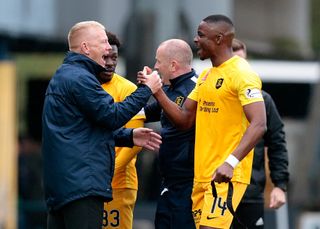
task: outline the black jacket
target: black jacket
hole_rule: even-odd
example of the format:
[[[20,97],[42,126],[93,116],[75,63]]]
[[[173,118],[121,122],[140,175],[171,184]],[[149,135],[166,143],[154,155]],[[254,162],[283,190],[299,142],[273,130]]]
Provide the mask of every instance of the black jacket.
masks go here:
[[[107,200],[112,199],[111,181],[114,168],[114,154],[115,141],[121,146],[132,146],[132,130],[117,130],[130,120],[147,103],[152,91],[146,86],[140,87],[122,103],[114,103],[112,97],[103,90],[95,75],[105,70],[100,65],[83,55],[69,52],[61,65],[49,83],[45,97],[42,121],[43,134],[42,149],[44,164],[44,185],[46,202],[49,210],[56,210],[71,201],[88,196],[99,196]]]
[[[194,158],[194,151],[195,131],[194,127],[186,131],[181,131],[176,129],[163,112],[160,106],[157,102],[155,102],[145,107],[145,111],[147,122],[154,122],[160,120],[162,128],[161,130],[162,142],[159,151],[159,166],[160,172],[163,178],[163,184],[167,187],[180,183],[193,180]],[[197,75],[193,69],[192,71],[169,81],[172,85],[164,87],[164,90],[169,99],[182,106],[190,92],[191,92],[195,85]]]
[[[257,202],[264,202],[264,191],[266,179],[265,168],[265,159],[264,148],[267,147],[267,153],[269,161],[270,175],[272,181],[274,185],[282,189],[286,190],[287,184],[289,179],[288,164],[288,154],[286,146],[285,133],[283,129],[284,125],[279,114],[275,104],[273,100],[269,94],[263,91],[262,92],[266,108],[267,122],[267,131],[263,137],[260,141],[256,146],[254,150],[253,169],[252,171],[251,182],[247,189],[243,198],[242,202],[252,203]]]

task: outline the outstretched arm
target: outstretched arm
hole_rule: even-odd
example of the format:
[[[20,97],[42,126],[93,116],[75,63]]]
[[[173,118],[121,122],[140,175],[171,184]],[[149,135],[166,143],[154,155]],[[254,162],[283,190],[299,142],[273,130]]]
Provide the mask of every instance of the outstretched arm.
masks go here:
[[[138,146],[143,147],[150,150],[158,150],[160,147],[161,142],[162,144],[161,137],[161,136],[152,130],[152,129],[140,127],[141,128],[137,128],[133,129],[133,142],[135,146]]]

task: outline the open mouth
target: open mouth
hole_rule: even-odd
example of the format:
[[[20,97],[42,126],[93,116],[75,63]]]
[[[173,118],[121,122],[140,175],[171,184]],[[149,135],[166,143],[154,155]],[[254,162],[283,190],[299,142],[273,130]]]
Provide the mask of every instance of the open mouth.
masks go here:
[[[115,69],[114,68],[106,67],[106,72],[112,72],[113,73]]]

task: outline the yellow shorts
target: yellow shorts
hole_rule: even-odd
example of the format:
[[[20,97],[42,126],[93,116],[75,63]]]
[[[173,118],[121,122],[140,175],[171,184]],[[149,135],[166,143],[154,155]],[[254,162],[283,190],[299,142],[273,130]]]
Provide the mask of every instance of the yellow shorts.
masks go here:
[[[233,216],[228,209],[227,206],[228,183],[215,183],[216,188],[217,192],[217,198],[213,198],[211,183],[209,182],[194,182],[193,190],[192,194],[193,208],[192,206],[193,215],[197,229],[202,225],[217,228],[230,228],[233,218]],[[233,193],[232,202],[233,208],[235,211],[243,196],[248,185],[243,183],[236,182],[232,182],[233,186]]]
[[[132,229],[133,223],[133,213],[135,204],[137,197],[137,190],[132,189],[128,189],[122,188],[124,189],[113,189],[113,200],[110,202],[104,204],[103,227],[103,229]]]

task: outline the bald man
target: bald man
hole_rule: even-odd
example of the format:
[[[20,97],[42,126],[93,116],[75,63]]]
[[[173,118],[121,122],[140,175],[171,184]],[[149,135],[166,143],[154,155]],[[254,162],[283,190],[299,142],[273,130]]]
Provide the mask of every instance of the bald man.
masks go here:
[[[162,182],[160,193],[158,200],[155,221],[155,229],[173,229],[177,228],[194,229],[195,227],[192,215],[192,205],[191,196],[193,180],[194,135],[194,127],[184,131],[179,130],[171,123],[163,112],[159,104],[156,102],[145,107],[146,122],[157,121],[161,121],[161,134],[163,141],[160,147],[159,154],[159,166]],[[191,90],[194,88],[197,76],[191,65],[193,57],[192,51],[190,47],[185,41],[177,39],[171,39],[161,43],[156,52],[156,62],[153,68],[158,71],[162,79],[163,84],[165,85],[164,90],[168,97],[179,106],[182,106]]]
[[[94,21],[79,22],[71,28],[68,36],[69,50],[63,62],[50,81],[46,92],[42,119],[43,135],[42,149],[44,165],[44,185],[46,202],[48,209],[48,229],[69,228],[86,229],[91,228],[96,229],[102,227],[103,211],[103,203],[112,199],[111,183],[114,166],[114,145],[132,147],[134,144],[152,149],[157,148],[160,143],[160,136],[146,128],[128,129],[117,129],[123,126],[145,106],[151,94],[159,89],[162,85],[160,78],[157,74],[149,74],[149,80],[142,85],[123,102],[115,104],[112,97],[103,90],[97,78],[100,73],[105,71],[105,57],[111,49],[104,26]]]
[[[235,29],[231,20],[223,15],[210,15],[201,21],[194,41],[198,49],[198,54],[201,60],[210,59],[213,67],[204,70],[199,76],[195,87],[186,100],[182,108],[171,102],[162,90],[154,94],[169,119],[180,129],[187,129],[196,124],[194,178],[192,198],[193,204],[193,214],[197,229],[220,228],[229,228],[232,222],[233,217],[231,205],[236,209],[250,181],[253,153],[253,148],[266,131],[266,117],[264,104],[261,92],[261,81],[258,76],[250,67],[246,60],[233,55],[232,43],[235,33]],[[228,190],[233,191],[231,202],[227,202]],[[139,79],[143,83],[147,76],[142,75]]]

